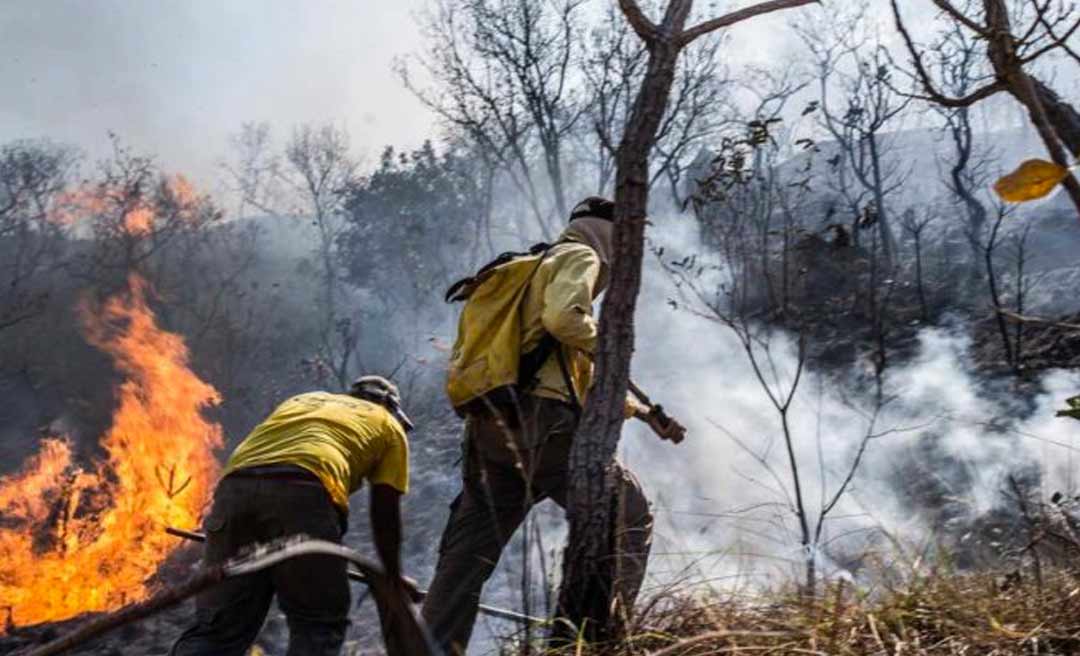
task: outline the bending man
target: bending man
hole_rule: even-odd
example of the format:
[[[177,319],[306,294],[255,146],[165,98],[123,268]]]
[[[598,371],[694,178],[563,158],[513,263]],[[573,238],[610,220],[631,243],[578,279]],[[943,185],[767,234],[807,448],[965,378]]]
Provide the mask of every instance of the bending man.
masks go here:
[[[231,455],[214,495],[213,506],[203,525],[206,531],[205,562],[214,565],[233,557],[247,546],[297,534],[339,543],[347,528],[348,498],[366,479],[370,486],[371,523],[377,552],[388,575],[400,581],[403,593],[411,593],[410,586],[401,580],[399,555],[401,540],[400,499],[409,487],[407,431],[413,427],[401,408],[397,386],[382,377],[366,376],[355,381],[348,395],[323,392],[304,393],[286,400],[247,436]],[[226,581],[196,598],[196,623],[173,645],[172,656],[240,656],[246,653],[258,634],[275,594],[290,629],[288,656],[330,656],[339,654],[348,624],[350,594],[345,561],[336,557],[313,555],[288,560],[269,570]]]

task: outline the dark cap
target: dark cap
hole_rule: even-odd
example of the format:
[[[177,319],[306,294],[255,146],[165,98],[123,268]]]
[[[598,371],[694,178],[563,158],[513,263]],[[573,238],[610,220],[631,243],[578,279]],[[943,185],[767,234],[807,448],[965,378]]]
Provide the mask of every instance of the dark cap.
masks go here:
[[[358,378],[354,381],[350,389],[350,395],[382,405],[400,422],[406,431],[413,431],[414,425],[402,409],[399,389],[394,383],[383,377],[375,375],[366,375]]]
[[[597,218],[609,221],[614,221],[614,211],[615,205],[613,201],[599,196],[592,196],[580,201],[572,210],[570,216],[570,221],[580,218],[588,217]]]

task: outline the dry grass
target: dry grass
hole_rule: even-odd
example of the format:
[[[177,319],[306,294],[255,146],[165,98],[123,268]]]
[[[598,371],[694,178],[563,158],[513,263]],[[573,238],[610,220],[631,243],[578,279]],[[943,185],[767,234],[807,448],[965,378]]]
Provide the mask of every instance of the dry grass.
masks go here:
[[[572,647],[550,654],[562,656],[704,656],[708,654],[966,655],[1080,654],[1080,579],[1073,573],[1059,571],[1045,575],[1041,584],[1012,580],[1006,586],[1001,578],[986,574],[923,577],[908,584],[904,589],[858,592],[844,584],[832,584],[816,598],[803,598],[794,593],[754,598],[738,597],[694,599],[672,593],[653,602],[628,641],[618,646]]]

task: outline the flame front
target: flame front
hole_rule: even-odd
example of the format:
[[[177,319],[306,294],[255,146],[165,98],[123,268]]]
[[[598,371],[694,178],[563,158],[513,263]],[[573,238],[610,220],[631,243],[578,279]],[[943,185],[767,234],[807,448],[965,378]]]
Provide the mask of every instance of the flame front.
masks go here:
[[[101,308],[83,305],[81,314],[89,342],[109,354],[126,380],[118,387],[118,407],[102,442],[107,458],[87,471],[75,466],[70,445],[64,438],[43,440],[40,452],[26,463],[21,471],[0,481],[0,634],[12,627],[66,619],[85,612],[111,610],[149,595],[149,579],[179,542],[163,532],[163,525],[196,526],[219,470],[213,451],[222,445],[221,427],[204,419],[201,411],[219,401],[218,392],[188,369],[188,353],[182,338],[159,328],[146,301],[147,284],[133,274],[127,293],[111,297]]]

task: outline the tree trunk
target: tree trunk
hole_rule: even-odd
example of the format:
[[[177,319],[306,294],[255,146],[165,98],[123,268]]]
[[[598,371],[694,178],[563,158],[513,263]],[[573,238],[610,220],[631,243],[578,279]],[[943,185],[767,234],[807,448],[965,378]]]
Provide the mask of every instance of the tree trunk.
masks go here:
[[[1003,307],[1000,298],[994,261],[994,252],[997,245],[998,235],[1005,214],[999,213],[984,250],[985,263],[990,294],[995,313],[995,318],[1002,341],[1005,357],[1010,368],[1015,367],[1015,363],[1008,329],[1002,311]]]
[[[883,255],[890,272],[895,262],[896,252],[896,243],[890,224],[890,216],[886,206],[884,192],[884,181],[881,169],[881,156],[879,151],[876,133],[871,133],[868,138],[870,148],[872,171],[874,200],[878,216],[878,228],[882,245]]]
[[[617,152],[616,171],[614,249],[609,287],[602,306],[595,362],[595,380],[569,456],[569,488],[566,511],[570,526],[558,603],[559,616],[575,624],[581,637],[590,641],[619,637],[623,632],[626,613],[613,613],[613,580],[617,579],[615,551],[613,462],[622,427],[634,338],[633,321],[641,279],[650,175],[648,158],[667,106],[681,49],[700,36],[760,14],[811,4],[815,0],[769,0],[730,13],[683,31],[694,0],[668,0],[661,24],[651,24],[635,0],[618,0],[621,10],[648,48],[648,65]],[[555,631],[567,636],[565,622]]]
[[[570,483],[567,512],[570,528],[559,600],[559,615],[577,624],[588,640],[614,638],[622,631],[618,617],[612,617],[610,564],[613,551],[612,504],[596,501],[612,499],[614,484],[611,467],[622,428],[631,357],[634,349],[634,314],[640,286],[648,199],[649,168],[647,159],[665,110],[676,71],[676,62],[680,49],[676,36],[681,32],[692,2],[683,0],[684,11],[674,10],[671,22],[665,21],[656,40],[649,45],[649,64],[617,155],[614,250],[610,284],[602,306],[598,347],[595,356],[595,384],[573,444],[569,461]]]
[[[1049,121],[1053,126],[1057,135],[1074,157],[1080,157],[1080,114],[1047,85],[1033,77],[1032,81],[1036,89],[1036,94],[1041,102]]]

